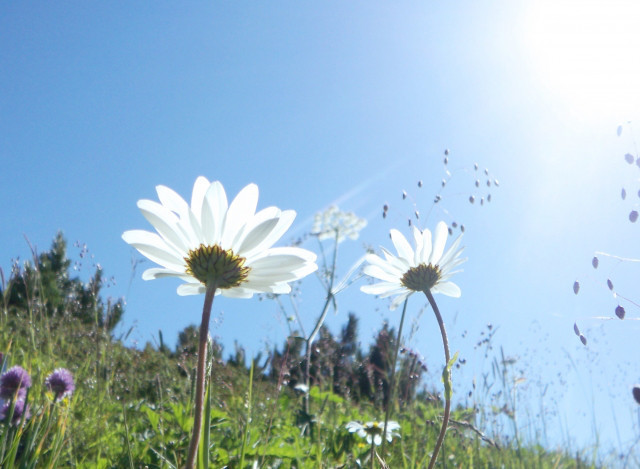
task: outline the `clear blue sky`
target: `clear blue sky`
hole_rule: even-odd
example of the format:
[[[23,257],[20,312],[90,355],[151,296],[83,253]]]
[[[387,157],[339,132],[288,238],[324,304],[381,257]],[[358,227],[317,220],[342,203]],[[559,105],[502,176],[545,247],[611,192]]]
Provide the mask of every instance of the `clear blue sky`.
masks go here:
[[[259,184],[261,208],[272,204],[299,212],[290,237],[309,231],[313,214],[336,202],[370,221],[359,240],[341,244],[339,271],[343,274],[363,252],[363,244],[389,246],[388,229],[404,229],[415,207],[399,196],[406,189],[423,215],[421,226],[433,228],[439,220],[464,222],[467,263],[456,281],[464,291],[461,299],[437,298],[450,331],[452,345],[468,362],[455,376],[456,398],[463,402],[472,379],[491,369],[473,346],[487,322],[498,328],[493,345],[520,359],[516,368],[528,380],[518,386],[523,409],[535,414],[542,401],[557,414],[547,417],[552,445],[568,434],[582,445],[591,442],[594,417],[602,439],[624,452],[639,434],[637,407],[631,400],[630,387],[640,380],[637,358],[640,310],[624,300],[628,320],[609,320],[618,302],[605,286],[610,277],[621,294],[637,302],[639,264],[602,257],[597,272],[590,265],[595,250],[638,259],[638,226],[627,222],[628,211],[637,206],[640,170],[623,162],[625,152],[637,153],[629,126],[616,136],[617,125],[631,120],[640,126],[640,37],[637,26],[640,16],[636,2],[472,2],[194,2],[2,2],[0,8],[0,189],[3,211],[0,233],[0,264],[6,272],[13,258],[30,256],[24,236],[43,251],[61,229],[71,245],[79,239],[117,284],[105,292],[128,301],[122,330],[136,326],[131,337],[141,346],[162,331],[172,347],[179,329],[199,321],[202,298],[178,298],[173,280],[141,281],[142,264],[131,281],[131,260],[141,258],[119,238],[124,230],[149,228],[135,205],[139,198],[155,199],[155,185],[165,184],[187,197],[198,175],[222,181],[230,197],[250,181]],[[273,302],[218,299],[214,304],[213,332],[231,353],[235,339],[255,353],[282,341],[288,331]],[[335,333],[353,310],[361,318],[360,337],[366,345],[386,317],[396,326],[400,314],[387,312],[387,302],[364,296],[356,285],[337,299],[340,311],[327,322]],[[418,318],[419,329],[409,344],[426,356],[435,384],[442,364],[440,339],[430,311]],[[308,329],[321,308],[321,296],[314,277],[302,283],[301,308]],[[486,186],[475,189],[474,162],[500,180],[489,205],[469,204],[468,195],[486,196]],[[451,149],[449,168],[456,170],[439,206],[431,206],[444,174],[443,149]],[[590,340],[585,348],[572,332],[575,320]],[[424,302],[413,296],[409,308],[414,317]],[[382,204],[390,204],[390,217],[381,219]],[[576,297],[570,289],[577,278],[582,290]],[[81,275],[88,276],[91,267],[86,260]],[[619,196],[623,185],[629,194],[625,202]]]

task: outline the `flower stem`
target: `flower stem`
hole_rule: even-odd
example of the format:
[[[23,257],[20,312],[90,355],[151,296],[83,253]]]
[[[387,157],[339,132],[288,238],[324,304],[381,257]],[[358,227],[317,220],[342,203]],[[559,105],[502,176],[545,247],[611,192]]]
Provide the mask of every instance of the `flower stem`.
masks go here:
[[[432,469],[436,462],[438,454],[443,442],[446,432],[450,414],[450,409],[451,403],[450,392],[447,392],[448,383],[445,383],[445,406],[442,425],[428,468],[428,469]],[[445,355],[445,367],[449,367],[450,357],[447,334],[443,320],[433,296],[429,290],[425,290],[425,294],[435,314],[441,332]]]
[[[375,443],[373,438],[371,444],[370,464],[370,469],[374,469],[375,449]]]
[[[396,346],[394,354],[394,358],[392,364],[390,382],[390,390],[386,408],[382,442],[381,447],[381,457],[385,458],[384,451],[386,443],[387,427],[390,415],[391,407],[393,403],[395,388],[395,374],[401,339],[406,310],[407,309],[408,297],[404,303],[396,342]]]
[[[305,411],[308,415],[310,412],[309,398],[310,384],[310,375],[311,347],[312,343],[323,324],[327,314],[330,304],[333,303],[335,309],[336,306],[335,298],[333,294],[333,285],[335,277],[335,271],[337,260],[337,252],[338,244],[337,240],[338,234],[336,231],[336,242],[333,255],[330,277],[327,287],[327,297],[321,313],[313,330],[309,336],[305,341],[306,350],[305,351],[305,382],[307,389],[307,393],[305,396]]]
[[[207,286],[204,303],[201,324],[199,334],[199,342],[196,383],[195,396],[195,412],[192,436],[189,447],[188,459],[185,468],[188,469],[194,469],[201,432],[204,395],[205,373],[205,368],[207,352],[207,347],[208,331],[211,311],[216,289],[215,284]]]

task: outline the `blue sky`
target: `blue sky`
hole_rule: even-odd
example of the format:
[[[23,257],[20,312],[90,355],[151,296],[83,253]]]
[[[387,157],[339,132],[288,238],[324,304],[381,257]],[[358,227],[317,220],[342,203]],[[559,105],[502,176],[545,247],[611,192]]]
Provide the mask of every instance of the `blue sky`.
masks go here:
[[[7,272],[14,257],[29,258],[25,236],[42,251],[62,229],[70,246],[80,240],[116,283],[105,293],[128,300],[122,330],[135,326],[131,339],[142,346],[161,330],[171,346],[179,330],[199,320],[202,298],[178,298],[172,280],[141,281],[142,264],[132,277],[131,260],[141,258],[120,239],[124,230],[149,228],[134,204],[141,198],[155,199],[155,185],[166,184],[187,198],[198,175],[222,181],[230,197],[251,181],[260,186],[260,207],[271,205],[298,211],[298,219],[283,242],[309,231],[313,214],[336,202],[370,221],[358,240],[340,246],[339,273],[345,273],[367,246],[389,245],[388,229],[404,229],[415,208],[425,215],[416,223],[432,229],[438,221],[465,223],[466,265],[457,280],[463,291],[462,299],[437,298],[450,331],[452,347],[468,360],[457,376],[457,398],[462,402],[472,379],[491,369],[473,345],[488,322],[498,328],[493,345],[518,358],[524,412],[536,413],[545,387],[544,405],[554,409],[550,445],[569,435],[581,444],[591,443],[594,418],[602,440],[624,452],[639,435],[637,407],[630,399],[630,387],[640,380],[637,364],[638,307],[612,296],[605,283],[611,277],[617,292],[637,302],[638,264],[601,256],[599,270],[590,268],[594,251],[638,259],[638,227],[626,221],[629,210],[637,208],[640,170],[623,162],[625,152],[637,154],[632,126],[625,124],[619,138],[616,127],[631,120],[637,127],[640,110],[638,10],[633,1],[609,2],[373,2],[152,2],[111,2],[3,3],[0,7],[0,188],[3,204],[0,265]],[[230,353],[236,339],[254,353],[282,341],[288,328],[272,302],[215,300],[212,329]],[[328,324],[336,333],[351,310],[361,318],[360,338],[366,345],[386,318],[396,325],[400,315],[388,312],[386,302],[361,295],[358,283],[338,298],[339,312],[329,317]],[[419,329],[409,344],[425,355],[436,385],[442,358],[436,324],[428,311],[416,319]],[[322,297],[315,278],[302,282],[301,310],[308,329],[321,309]],[[470,205],[468,196],[487,196],[483,168],[500,181],[490,203]],[[445,172],[443,149],[448,148],[452,178],[439,205],[431,203]],[[610,319],[619,300],[628,311],[626,321]],[[590,341],[584,348],[572,331],[576,321]],[[424,303],[414,296],[409,307],[415,315]],[[475,189],[475,162],[480,166],[481,188]],[[583,285],[577,297],[570,289],[576,279]],[[90,262],[85,260],[80,275],[90,275]],[[390,206],[389,217],[381,218],[384,203]],[[619,196],[622,186],[630,193],[624,202]]]

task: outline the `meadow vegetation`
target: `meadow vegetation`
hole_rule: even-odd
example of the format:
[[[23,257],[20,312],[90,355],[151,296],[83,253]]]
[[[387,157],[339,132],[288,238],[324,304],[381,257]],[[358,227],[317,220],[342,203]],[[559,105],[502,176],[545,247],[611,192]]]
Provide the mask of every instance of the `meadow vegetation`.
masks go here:
[[[4,468],[179,468],[184,466],[194,417],[194,389],[198,344],[198,326],[191,326],[181,331],[175,348],[165,343],[160,332],[155,345],[148,343],[141,349],[125,345],[129,334],[113,334],[124,312],[124,302],[103,298],[102,290],[107,281],[99,265],[87,283],[74,276],[63,236],[58,233],[50,249],[23,263],[14,263],[13,271],[2,277],[0,332],[2,372],[18,365],[28,372],[32,381],[25,398],[29,409],[19,420],[6,416],[0,424],[0,466]],[[397,333],[390,324],[382,324],[372,343],[362,348],[357,316],[351,313],[338,335],[321,325],[310,347],[296,330],[282,345],[262,355],[248,358],[240,346],[230,353],[211,340],[207,360],[206,407],[197,467],[224,468],[345,468],[370,467],[425,468],[440,429],[443,409],[442,383],[423,381],[425,367],[418,353],[402,348],[397,364],[395,393],[389,393]],[[602,467],[591,452],[570,448],[550,449],[535,441],[523,441],[514,430],[487,424],[498,417],[515,423],[517,410],[509,399],[509,363],[503,354],[496,354],[490,389],[504,391],[490,395],[478,388],[474,407],[455,406],[436,468],[573,468]],[[367,440],[348,430],[347,423],[381,421],[387,408],[391,407],[393,420],[399,423],[398,435],[373,454]],[[45,377],[60,367],[72,372],[76,387],[72,394],[59,400],[45,387]]]

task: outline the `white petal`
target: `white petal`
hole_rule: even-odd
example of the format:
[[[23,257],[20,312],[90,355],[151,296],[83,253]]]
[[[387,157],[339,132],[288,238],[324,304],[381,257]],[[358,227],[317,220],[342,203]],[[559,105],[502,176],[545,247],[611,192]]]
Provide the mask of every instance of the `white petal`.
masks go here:
[[[257,254],[259,251],[271,248],[284,234],[290,227],[296,216],[296,212],[292,210],[287,210],[280,213],[279,216],[278,222],[271,231],[265,234],[262,241],[251,249],[245,248],[246,237],[241,246],[238,252],[243,253],[240,255],[247,257]],[[247,233],[247,238],[252,234],[253,230]]]
[[[369,294],[377,295],[383,297],[389,296],[394,294],[397,290],[401,288],[406,290],[406,288],[400,286],[400,284],[391,282],[381,282],[370,285],[365,285],[360,288],[362,292]]]
[[[186,280],[190,279],[192,277],[187,274],[183,272],[177,272],[173,270],[169,269],[159,268],[151,268],[144,271],[142,275],[142,280],[149,280],[168,277],[177,277]]]
[[[430,230],[426,229],[422,234],[422,238],[421,241],[422,245],[421,254],[421,258],[417,261],[417,265],[423,263],[428,265],[430,257],[432,254],[432,234]]]
[[[431,290],[432,293],[440,293],[450,297],[459,298],[461,295],[461,291],[459,287],[455,284],[451,282],[438,282]]]
[[[441,221],[436,226],[433,244],[433,249],[429,258],[429,263],[433,265],[438,265],[443,253],[447,239],[448,235],[448,229],[446,224]]]
[[[283,281],[274,282],[273,279],[257,278],[253,278],[242,284],[241,287],[249,291],[264,293],[273,293],[275,294],[288,293],[291,291],[291,287],[287,283]]]
[[[160,201],[167,209],[177,213],[180,217],[184,217],[188,211],[189,207],[187,203],[181,196],[171,189],[167,187],[159,184],[156,188],[157,193]]]
[[[398,230],[392,229],[390,232],[392,241],[398,253],[399,257],[403,258],[411,263],[414,258],[414,252],[412,248],[404,236]]]
[[[277,247],[275,248],[271,248],[258,254],[250,259],[247,259],[247,265],[255,265],[259,261],[261,262],[274,263],[280,262],[274,256],[292,256],[297,257],[307,262],[314,262],[317,258],[316,254],[308,250],[296,247]],[[260,263],[261,266],[265,264]]]
[[[463,248],[458,249],[459,243],[460,245],[462,235],[459,235],[453,243],[445,253],[439,261],[439,266],[443,267],[449,262],[454,259],[461,254]]]
[[[191,247],[197,247],[201,244],[205,244],[205,241],[199,218],[200,215],[196,215],[191,209],[188,213],[189,217],[188,222],[186,219],[184,224],[188,226],[188,229],[185,225],[185,230],[190,230],[192,234],[192,238],[195,238],[196,240],[195,246]]]
[[[209,186],[205,194],[201,210],[201,215],[202,233],[205,243],[209,246],[220,243],[222,229],[225,223],[226,212],[227,208],[227,201],[226,194],[222,185],[219,181],[214,181]]]
[[[297,280],[299,277],[294,270],[282,269],[278,270],[274,269],[275,270],[262,270],[250,273],[248,282],[269,282],[272,284],[280,282],[287,282]]]
[[[423,245],[423,235],[417,227],[414,224],[412,227],[412,232],[414,237],[415,245],[415,251],[412,266],[416,266],[422,263],[424,246]],[[428,249],[431,249],[430,243]],[[429,236],[430,239],[430,233]]]
[[[399,277],[376,265],[370,264],[363,268],[363,273],[367,275],[383,281],[395,283],[399,284]]]
[[[398,422],[396,421],[388,421],[387,424],[387,432],[394,431],[400,429],[400,426]]]
[[[272,218],[262,222],[249,231],[242,241],[242,242],[238,247],[234,246],[232,248],[237,254],[244,257],[250,255],[254,251],[259,251],[259,249],[264,243],[265,238],[273,231],[278,224],[280,220],[279,218]]]
[[[184,261],[176,251],[168,245],[160,236],[155,233],[148,232],[141,230],[131,230],[123,233],[122,239],[135,248],[142,254],[154,262],[172,270],[179,271],[184,271]]]
[[[415,292],[408,290],[407,291],[407,292],[403,294],[400,295],[393,300],[391,305],[390,306],[390,310],[392,311],[396,309],[401,304],[412,294]]]
[[[227,297],[231,298],[235,298],[248,299],[253,297],[254,292],[246,290],[240,287],[225,289],[221,290],[221,295]]]
[[[258,187],[254,184],[249,184],[241,190],[231,203],[228,210],[224,226],[222,233],[220,246],[224,249],[230,248],[235,237],[239,230],[247,223],[251,220],[255,213],[259,194]]]
[[[186,283],[178,286],[177,291],[178,295],[182,296],[202,294],[206,292],[206,287],[202,284]]]
[[[397,257],[392,254],[386,249],[384,247],[380,247],[385,257],[385,260],[391,265],[399,272],[403,273],[410,269],[413,265],[408,262],[404,259]]]
[[[378,256],[374,254],[367,254],[365,258],[367,262],[371,265],[377,266],[394,276],[398,279],[401,278],[408,269],[409,268],[403,269],[399,268],[398,264],[402,265],[405,262],[389,262],[382,259]]]
[[[234,238],[230,247],[235,253],[239,253],[238,247],[243,243],[247,235],[257,226],[269,219],[280,217],[281,212],[278,208],[272,206],[259,211],[240,229]],[[243,257],[247,257],[245,254]]]
[[[203,202],[206,193],[211,183],[204,176],[199,176],[195,181],[192,193],[191,204],[191,210],[195,215],[198,221],[201,222],[201,214]]]
[[[186,254],[188,250],[188,240],[186,240],[178,226],[178,219],[175,214],[159,203],[144,199],[137,202],[138,207],[141,211],[143,215],[154,227],[163,239],[177,250]]]

